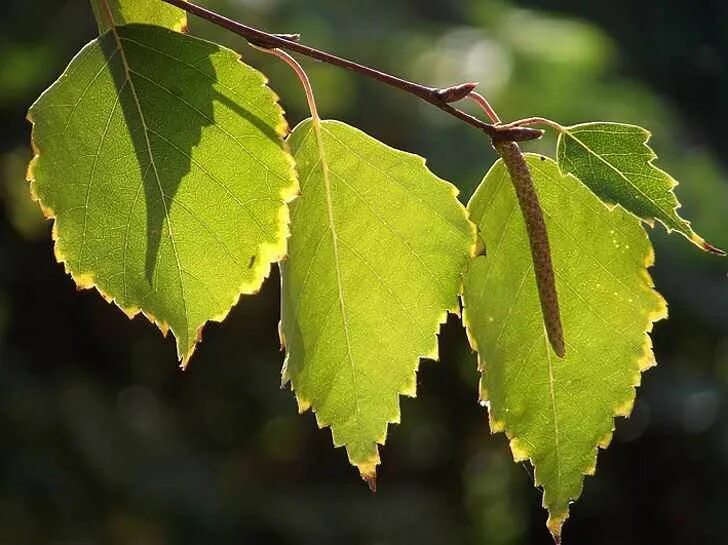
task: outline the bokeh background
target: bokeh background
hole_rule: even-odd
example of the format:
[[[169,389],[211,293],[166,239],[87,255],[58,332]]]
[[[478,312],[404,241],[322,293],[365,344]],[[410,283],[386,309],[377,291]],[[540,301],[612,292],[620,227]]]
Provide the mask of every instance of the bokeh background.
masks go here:
[[[259,296],[244,298],[222,325],[210,325],[187,373],[177,370],[173,343],[142,319],[129,320],[93,292],[79,292],[52,257],[48,225],[28,198],[24,174],[30,156],[26,107],[62,72],[70,57],[97,32],[89,8],[82,0],[4,1],[0,18],[0,544],[109,544],[113,545],[222,544],[503,545],[551,543],[530,467],[513,463],[503,435],[489,435],[485,414],[476,402],[477,373],[459,321],[451,319],[441,334],[442,362],[423,362],[417,400],[403,399],[403,424],[391,428],[376,496],[369,493],[327,431],[317,431],[312,414],[298,416],[291,392],[279,389],[278,278],[274,273]],[[708,240],[728,247],[728,167],[725,122],[728,112],[728,3],[713,0],[692,3],[663,0],[211,0],[204,3],[248,23],[279,32],[302,32],[305,41],[425,83],[449,84],[476,79],[505,120],[539,114],[565,123],[603,119],[636,123],[651,128],[661,164],[683,182],[678,189],[685,213]],[[632,419],[619,419],[612,447],[599,455],[597,477],[589,478],[565,531],[566,544],[715,544],[728,542],[728,261],[699,253],[683,239],[653,230],[658,262],[651,272],[670,304],[671,319],[655,327],[654,340],[659,366],[646,373]],[[466,200],[494,158],[487,142],[476,131],[407,96],[324,65],[306,62],[317,90],[321,112],[358,126],[389,144],[426,156],[433,171],[459,185]],[[306,116],[304,98],[289,70],[230,36],[192,17],[191,32],[238,48],[248,62],[267,71],[294,124]],[[554,141],[547,139],[528,148],[550,153]]]

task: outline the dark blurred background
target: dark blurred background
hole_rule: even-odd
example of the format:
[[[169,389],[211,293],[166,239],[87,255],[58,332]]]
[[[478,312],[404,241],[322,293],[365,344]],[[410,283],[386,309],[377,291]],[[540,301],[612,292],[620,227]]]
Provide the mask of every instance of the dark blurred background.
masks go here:
[[[291,392],[279,389],[278,278],[273,274],[258,297],[245,297],[222,325],[210,325],[187,373],[178,371],[173,344],[143,319],[130,320],[94,292],[78,292],[53,257],[48,226],[28,198],[25,168],[30,155],[25,110],[96,31],[89,7],[83,0],[4,1],[0,29],[0,544],[300,544],[425,545],[446,543],[484,545],[550,543],[529,466],[513,464],[503,435],[490,436],[484,412],[476,402],[476,365],[458,320],[451,319],[441,334],[442,362],[423,362],[417,400],[403,399],[403,425],[391,427],[376,495],[370,494],[326,431],[317,431],[312,414],[298,416]],[[720,1],[594,0],[218,0],[205,3],[243,21],[277,32],[302,32],[305,41],[426,83],[449,84],[476,79],[505,120],[539,114],[565,123],[603,119],[636,123],[652,129],[661,165],[683,182],[678,189],[685,213],[709,241],[728,247],[728,145],[724,125],[728,110],[728,4]],[[659,367],[646,373],[632,419],[619,419],[612,447],[599,455],[597,476],[589,479],[565,529],[566,544],[728,544],[728,261],[701,254],[683,239],[653,231],[657,254],[654,281],[670,303],[671,319],[655,327],[654,340]],[[356,125],[392,145],[426,156],[433,171],[459,185],[466,200],[494,158],[487,143],[476,131],[411,98],[327,66],[306,62],[316,87],[322,113]],[[304,99],[289,69],[193,17],[191,32],[240,49],[246,61],[267,71],[294,124],[306,116]],[[547,139],[527,147],[552,154],[553,141]]]

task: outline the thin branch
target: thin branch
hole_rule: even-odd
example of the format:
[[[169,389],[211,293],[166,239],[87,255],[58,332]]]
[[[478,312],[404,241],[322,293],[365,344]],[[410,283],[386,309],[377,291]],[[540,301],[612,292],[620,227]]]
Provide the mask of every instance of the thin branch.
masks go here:
[[[269,49],[277,48],[298,53],[325,63],[340,67],[359,74],[414,95],[453,116],[481,130],[497,141],[524,141],[538,139],[543,135],[543,131],[527,127],[511,127],[505,128],[487,123],[451,105],[448,101],[448,97],[457,96],[458,92],[452,90],[465,88],[472,84],[464,84],[445,89],[434,88],[414,83],[358,63],[303,44],[295,40],[288,39],[282,35],[272,34],[237,22],[210,10],[184,0],[162,0],[241,36],[251,43]]]

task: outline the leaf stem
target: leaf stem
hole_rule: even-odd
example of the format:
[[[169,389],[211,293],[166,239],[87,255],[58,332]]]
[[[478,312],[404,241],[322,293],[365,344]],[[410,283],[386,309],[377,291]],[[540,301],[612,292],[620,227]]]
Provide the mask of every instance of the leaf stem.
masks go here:
[[[362,75],[418,97],[447,113],[481,130],[494,139],[504,141],[526,141],[540,138],[543,134],[541,130],[528,127],[503,127],[485,122],[451,105],[452,90],[472,85],[465,84],[443,89],[421,85],[309,46],[303,44],[296,40],[287,39],[284,35],[272,34],[237,22],[205,8],[185,0],[162,0],[243,37],[251,43],[269,49],[277,48],[299,53],[306,56]]]
[[[519,120],[518,120],[501,125],[501,127],[506,128],[523,127],[539,125],[546,126],[555,130],[558,132],[564,132],[566,128],[554,121],[541,117],[529,117]]]
[[[261,47],[251,43],[249,45],[255,49],[268,54],[274,55],[290,66],[297,76],[305,92],[309,109],[313,120],[315,124],[320,124],[320,118],[314,95],[313,88],[308,75],[298,61],[289,54],[281,49]]]
[[[479,93],[475,91],[471,91],[467,98],[469,98],[481,107],[493,124],[500,125],[501,121],[498,115],[494,109],[485,97]]]

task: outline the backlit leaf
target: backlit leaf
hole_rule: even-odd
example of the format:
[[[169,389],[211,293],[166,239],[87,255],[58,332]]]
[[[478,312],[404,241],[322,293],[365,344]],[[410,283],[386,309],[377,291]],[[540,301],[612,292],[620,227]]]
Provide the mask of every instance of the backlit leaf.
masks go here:
[[[345,445],[350,460],[372,486],[379,462],[378,445],[385,442],[388,424],[400,421],[399,395],[415,396],[419,358],[438,358],[437,333],[448,312],[458,312],[458,296],[464,267],[475,246],[474,229],[456,198],[457,189],[428,171],[422,158],[392,149],[352,127],[333,121],[323,121],[319,140],[311,120],[296,127],[289,141],[299,169],[302,197],[293,204],[289,258],[282,264],[282,311],[281,334],[287,350],[283,379],[292,383],[301,411],[312,408],[321,427],[331,426],[335,446]]]
[[[620,208],[609,209],[574,177],[562,175],[555,162],[539,155],[526,156],[542,204],[550,238],[567,348],[565,359],[556,358],[551,351],[544,330],[524,222],[503,162],[495,163],[468,205],[472,220],[478,222],[488,255],[474,259],[464,281],[464,319],[472,346],[478,351],[481,371],[481,401],[488,404],[491,431],[507,433],[515,461],[531,460],[535,467],[535,483],[544,489],[543,505],[549,512],[548,527],[557,539],[571,502],[582,493],[583,475],[595,473],[597,447],[606,448],[611,439],[615,416],[629,416],[642,371],[655,364],[649,335],[653,322],[666,316],[666,304],[654,289],[646,269],[653,264],[653,251],[647,236],[637,219]]]
[[[576,176],[605,202],[613,205],[617,204],[650,224],[658,220],[670,231],[677,231],[703,250],[720,254],[724,252],[709,244],[694,231],[689,222],[678,215],[677,210],[680,206],[673,189],[678,184],[669,174],[653,165],[656,155],[647,143],[651,135],[646,129],[632,125],[599,122],[582,124],[563,128],[559,135],[557,147],[558,162],[562,172]]]
[[[185,11],[158,0],[90,0],[100,33],[104,32],[110,28],[109,20],[111,16],[115,25],[123,25],[135,23],[151,24],[178,31],[186,31],[187,23],[187,17]]]
[[[292,162],[281,141],[287,126],[273,92],[266,87],[264,75],[241,63],[237,54],[219,46],[155,26],[131,25],[116,28],[90,43],[77,55],[61,78],[39,98],[30,111],[36,155],[29,168],[32,189],[48,217],[54,218],[55,255],[81,288],[95,287],[132,317],[141,310],[165,332],[169,326],[175,335],[180,360],[187,362],[206,320],[222,320],[242,293],[256,293],[274,261],[285,255],[288,218],[287,202],[298,192]]]

